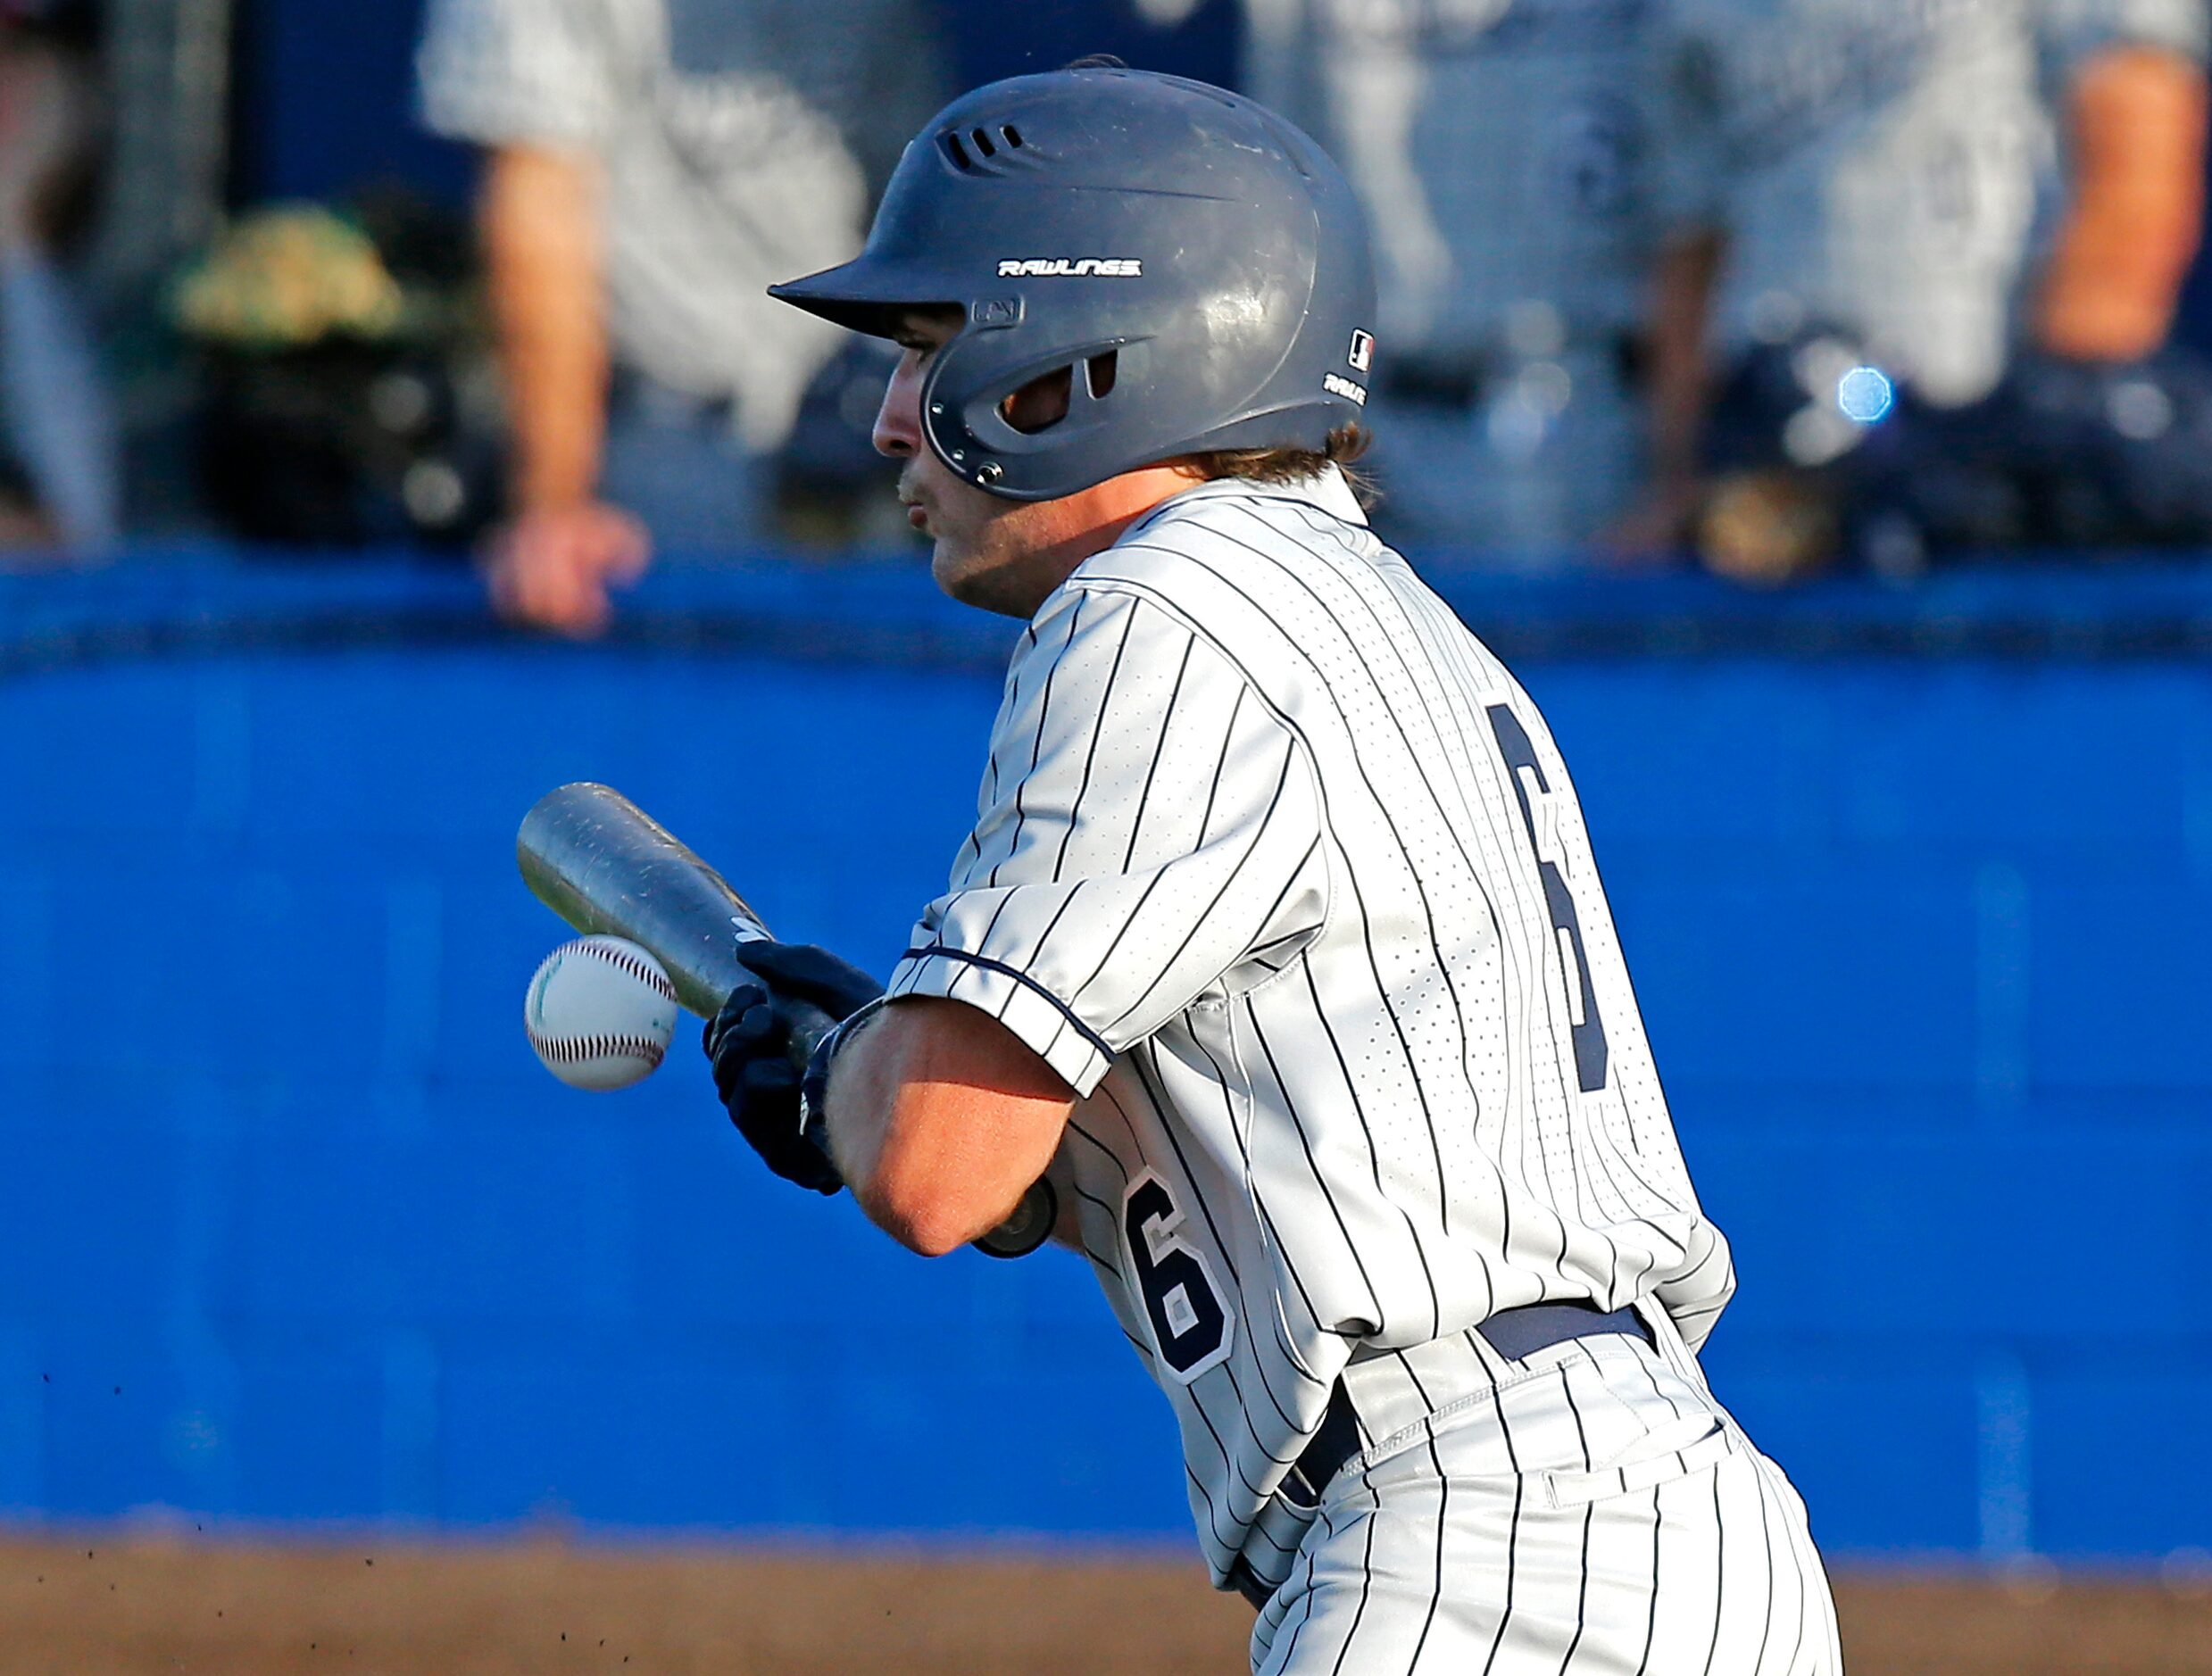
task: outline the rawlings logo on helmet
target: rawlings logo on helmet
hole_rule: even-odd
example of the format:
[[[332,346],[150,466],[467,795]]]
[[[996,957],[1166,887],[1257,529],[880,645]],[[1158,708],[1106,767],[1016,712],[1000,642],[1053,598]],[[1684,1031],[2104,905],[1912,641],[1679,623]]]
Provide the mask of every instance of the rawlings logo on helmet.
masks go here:
[[[1142,277],[1142,261],[1135,258],[1002,259],[997,264],[997,277],[1099,277],[1128,278]]]

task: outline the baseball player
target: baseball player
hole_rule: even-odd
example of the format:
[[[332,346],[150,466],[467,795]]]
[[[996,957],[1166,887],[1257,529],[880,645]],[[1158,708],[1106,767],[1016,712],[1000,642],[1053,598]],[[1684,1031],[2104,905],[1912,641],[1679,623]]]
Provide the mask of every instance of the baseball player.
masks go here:
[[[1251,1659],[1259,1672],[1834,1672],[1839,1665],[1832,1605],[1798,1496],[1709,1394],[1695,1355],[1735,1284],[1726,1242],[1700,1210],[1673,1133],[1573,790],[1542,716],[1505,668],[1368,527],[1346,477],[1375,353],[1369,262],[1350,188],[1312,141],[1260,106],[1211,87],[1120,69],[1083,69],[996,83],[959,100],[909,145],[862,255],[774,294],[902,347],[876,426],[948,593],[1023,621],[983,772],[977,819],[885,989],[824,950],[765,946],[706,1035],[732,1119],[778,1173],[826,1192],[844,1185],[902,1243],[935,1255],[994,1228],[1039,1176],[1180,1423],[1191,1506],[1213,1579],[1258,1606]],[[785,1057],[797,1001],[844,1017],[799,1077]]]

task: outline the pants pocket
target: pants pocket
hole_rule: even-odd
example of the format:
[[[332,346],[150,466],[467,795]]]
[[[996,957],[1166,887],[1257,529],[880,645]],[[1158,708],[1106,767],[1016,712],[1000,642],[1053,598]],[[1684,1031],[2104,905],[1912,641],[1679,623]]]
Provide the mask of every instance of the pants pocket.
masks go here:
[[[1647,1489],[1705,1469],[1738,1450],[1736,1433],[1720,1417],[1706,1412],[1666,1422],[1609,1460],[1585,1470],[1549,1470],[1534,1474],[1551,1507],[1567,1510],[1621,1494]]]

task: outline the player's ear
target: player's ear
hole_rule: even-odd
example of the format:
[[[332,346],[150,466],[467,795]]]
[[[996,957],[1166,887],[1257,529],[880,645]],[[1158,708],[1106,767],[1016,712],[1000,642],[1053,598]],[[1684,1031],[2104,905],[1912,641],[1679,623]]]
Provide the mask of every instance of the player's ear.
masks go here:
[[[1011,428],[1027,436],[1039,433],[1063,420],[1069,411],[1077,368],[1071,363],[1029,381],[1000,402],[1000,415]],[[1105,397],[1114,387],[1118,372],[1118,352],[1110,350],[1080,363],[1088,394],[1094,399]]]
[[[1028,382],[1001,400],[1000,415],[1011,428],[1025,435],[1035,435],[1060,422],[1069,412],[1072,386],[1072,367],[1064,366]]]

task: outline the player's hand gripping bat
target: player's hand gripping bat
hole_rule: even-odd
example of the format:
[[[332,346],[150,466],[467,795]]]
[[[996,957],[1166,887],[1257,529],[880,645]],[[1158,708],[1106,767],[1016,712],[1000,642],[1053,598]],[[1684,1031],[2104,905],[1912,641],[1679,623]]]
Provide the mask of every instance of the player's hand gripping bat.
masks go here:
[[[578,933],[619,934],[650,950],[667,970],[681,1005],[703,1018],[712,1018],[733,987],[757,978],[742,965],[744,943],[771,939],[762,920],[713,868],[622,794],[603,784],[574,782],[548,792],[526,815],[516,840],[520,870],[532,892]],[[973,1243],[993,1256],[1020,1256],[1035,1249],[1049,1232],[1055,1210],[1052,1191],[1042,1180],[1029,1189],[1009,1220]],[[801,1068],[834,1023],[826,1013],[802,1004],[793,1008],[792,1053]]]

